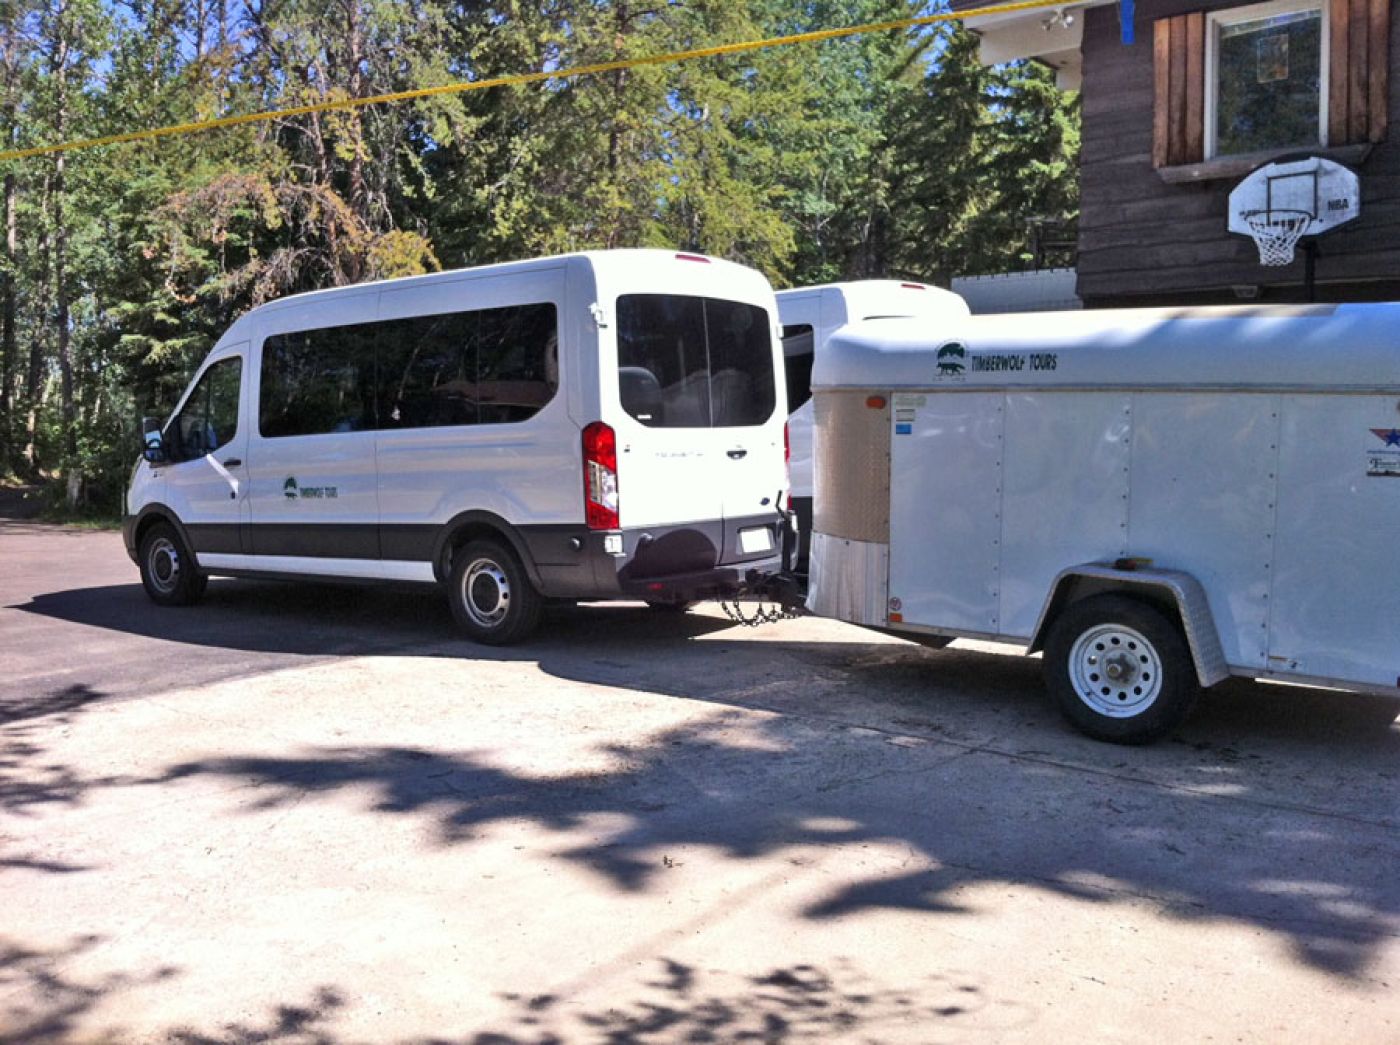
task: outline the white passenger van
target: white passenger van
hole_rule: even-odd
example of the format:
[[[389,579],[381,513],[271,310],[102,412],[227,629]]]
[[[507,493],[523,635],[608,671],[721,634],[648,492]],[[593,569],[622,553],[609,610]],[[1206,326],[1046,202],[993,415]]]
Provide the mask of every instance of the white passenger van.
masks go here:
[[[1400,303],[1095,311],[971,317],[955,323],[900,321],[851,325],[834,335],[815,365],[816,495],[808,607],[818,614],[942,643],[963,635],[1043,650],[1047,688],[1068,719],[1096,738],[1135,743],[1161,736],[1185,716],[1198,689],[1238,675],[1400,697],[1400,562],[1395,535],[1400,512]]]
[[[641,250],[577,254],[319,291],[272,302],[240,317],[212,349],[168,423],[153,429],[128,491],[125,542],[151,598],[161,604],[191,603],[201,595],[208,575],[438,583],[446,588],[457,621],[476,640],[496,644],[522,640],[536,625],[545,599],[636,598],[666,607],[724,593],[780,568],[786,486],[781,358],[772,291],[763,275],[738,265],[694,254]]]
[[[798,574],[806,573],[812,521],[812,460],[813,416],[811,378],[814,360],[833,332],[849,322],[879,318],[918,317],[933,320],[952,320],[969,315],[969,308],[959,295],[922,283],[891,280],[866,280],[789,289],[776,294],[782,331],[789,418],[791,502],[799,533],[795,567]]]

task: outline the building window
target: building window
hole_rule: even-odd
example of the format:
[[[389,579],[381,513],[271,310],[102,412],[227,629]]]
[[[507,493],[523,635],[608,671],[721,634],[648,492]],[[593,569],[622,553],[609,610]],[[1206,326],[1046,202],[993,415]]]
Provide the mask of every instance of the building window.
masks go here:
[[[1208,158],[1292,148],[1316,148],[1328,141],[1328,18],[1319,0],[1279,0],[1272,2],[1213,12],[1207,15],[1206,46],[1205,152]]]

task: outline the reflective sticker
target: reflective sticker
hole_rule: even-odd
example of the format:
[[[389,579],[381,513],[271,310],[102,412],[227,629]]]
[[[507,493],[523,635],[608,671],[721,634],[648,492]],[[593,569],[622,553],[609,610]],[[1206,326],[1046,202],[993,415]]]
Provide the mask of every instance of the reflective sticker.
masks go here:
[[[1381,445],[1372,442],[1367,448],[1367,475],[1373,477],[1400,477],[1400,429],[1373,429],[1369,431]]]
[[[896,435],[911,435],[913,427],[912,423],[896,423],[895,430]]]

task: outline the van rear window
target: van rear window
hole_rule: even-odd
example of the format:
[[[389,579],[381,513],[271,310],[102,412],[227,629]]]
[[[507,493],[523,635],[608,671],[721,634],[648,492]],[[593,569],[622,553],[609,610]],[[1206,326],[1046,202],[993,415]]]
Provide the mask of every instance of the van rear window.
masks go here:
[[[626,412],[645,426],[663,428],[745,427],[762,424],[772,416],[776,403],[769,314],[755,305],[709,298],[661,294],[633,294],[618,298],[618,355],[620,399]]]

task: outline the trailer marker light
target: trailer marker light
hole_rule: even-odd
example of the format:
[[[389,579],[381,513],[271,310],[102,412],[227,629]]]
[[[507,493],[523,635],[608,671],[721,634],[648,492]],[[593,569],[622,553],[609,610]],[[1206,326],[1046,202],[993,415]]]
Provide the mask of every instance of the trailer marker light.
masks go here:
[[[674,256],[679,260],[682,260],[708,264],[710,263],[710,259],[704,256],[684,253],[678,253]]]
[[[893,623],[903,623],[903,617],[902,613],[894,612],[888,613],[888,620]]]
[[[884,396],[874,395],[866,398],[866,407],[873,409],[884,409],[888,403]]]
[[[927,289],[924,285],[910,282],[905,282],[901,284],[901,288],[910,289],[923,290]]]

